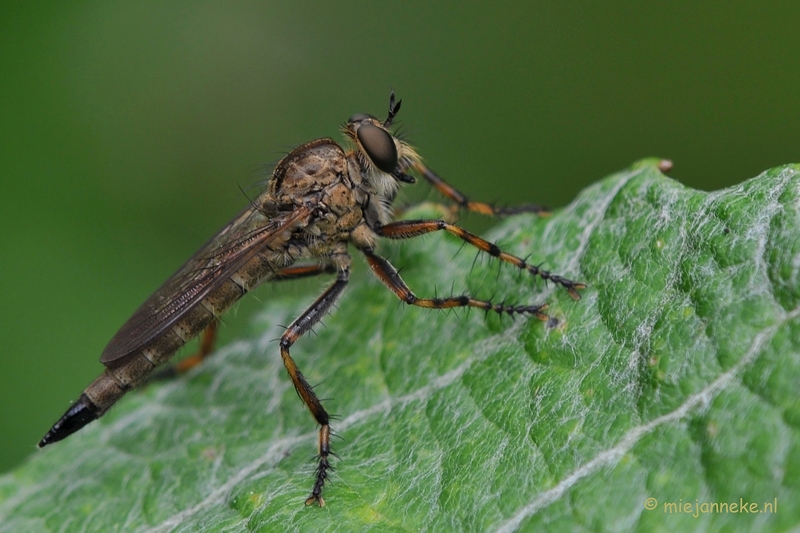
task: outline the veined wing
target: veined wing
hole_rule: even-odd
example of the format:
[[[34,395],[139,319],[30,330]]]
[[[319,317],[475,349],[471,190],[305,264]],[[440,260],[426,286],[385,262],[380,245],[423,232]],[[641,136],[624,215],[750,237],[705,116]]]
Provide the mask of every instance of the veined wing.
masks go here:
[[[271,218],[249,206],[212,238],[156,291],[145,301],[114,336],[104,350],[100,359],[104,364],[119,360],[139,350],[170,328],[209,294],[227,280],[268,244],[285,231],[290,231],[308,220],[311,212],[307,207],[299,207]]]

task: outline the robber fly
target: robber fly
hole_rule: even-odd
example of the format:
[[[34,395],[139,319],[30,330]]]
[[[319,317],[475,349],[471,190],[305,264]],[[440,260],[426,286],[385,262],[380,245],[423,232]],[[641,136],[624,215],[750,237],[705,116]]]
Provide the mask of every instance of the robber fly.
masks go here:
[[[391,92],[388,116],[383,122],[368,114],[354,114],[341,129],[352,149],[346,150],[329,137],[299,145],[277,164],[266,189],[149,297],[108,343],[101,356],[105,370],[40,440],[39,448],[63,439],[101,416],[127,392],[146,382],[155,369],[168,361],[188,341],[203,332],[199,353],[168,370],[179,373],[200,362],[212,349],[219,317],[245,294],[264,281],[290,280],[324,274],[336,275],[336,280],[285,330],[280,340],[280,354],[294,387],[320,427],[315,482],[306,503],[324,506],[323,488],[331,470],[330,416],[290,355],[290,346],[328,313],[347,285],[351,266],[349,244],[365,256],[372,271],[385,286],[407,304],[434,309],[473,307],[502,314],[528,314],[553,323],[545,311],[546,305],[506,305],[462,295],[443,298],[417,298],[390,263],[374,251],[379,238],[404,239],[443,230],[498,259],[565,288],[574,300],[586,285],[558,276],[500,250],[497,246],[443,220],[392,220],[392,204],[400,185],[415,183],[414,173],[422,177],[458,207],[490,215],[505,215],[523,211],[544,212],[544,208],[533,206],[505,209],[470,200],[427,168],[412,147],[388,131],[402,103]]]

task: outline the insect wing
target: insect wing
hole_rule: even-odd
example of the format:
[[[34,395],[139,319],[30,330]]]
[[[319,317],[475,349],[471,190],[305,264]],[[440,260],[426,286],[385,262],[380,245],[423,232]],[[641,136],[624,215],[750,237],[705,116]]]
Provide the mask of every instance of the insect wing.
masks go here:
[[[212,238],[153,294],[145,301],[114,336],[103,351],[100,361],[106,363],[117,361],[139,350],[171,327],[215,289],[234,274],[277,236],[300,225],[308,219],[310,211],[304,207],[270,218],[253,207],[248,207]]]

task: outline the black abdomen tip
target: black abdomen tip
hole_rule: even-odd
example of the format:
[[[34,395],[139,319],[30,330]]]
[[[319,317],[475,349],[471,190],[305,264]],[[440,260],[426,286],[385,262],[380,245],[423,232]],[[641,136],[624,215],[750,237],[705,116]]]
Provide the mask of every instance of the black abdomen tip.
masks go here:
[[[82,394],[78,401],[73,404],[65,413],[53,426],[41,440],[37,446],[41,448],[47,445],[61,440],[72,434],[99,417],[97,408],[86,395]]]

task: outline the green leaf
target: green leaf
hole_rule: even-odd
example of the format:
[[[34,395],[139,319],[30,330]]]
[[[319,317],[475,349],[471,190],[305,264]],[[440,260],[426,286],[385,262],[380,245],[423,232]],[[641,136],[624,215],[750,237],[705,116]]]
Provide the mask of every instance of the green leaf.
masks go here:
[[[108,415],[65,441],[43,450],[0,481],[0,531],[362,531],[448,531],[783,530],[800,525],[800,196],[800,166],[780,167],[732,189],[711,193],[688,189],[659,173],[657,162],[649,159],[584,191],[573,204],[546,220],[523,214],[505,221],[489,235],[505,249],[588,285],[581,301],[505,266],[475,255],[448,235],[438,234],[382,247],[419,296],[461,291],[516,303],[546,302],[561,324],[552,330],[536,319],[485,317],[482,312],[440,312],[404,306],[356,261],[357,275],[331,318],[292,349],[295,360],[339,419],[334,424],[337,469],[322,509],[302,505],[311,487],[317,434],[315,424],[290,385],[273,339],[314,297],[267,296],[250,338],[229,345],[184,378],[127,395]],[[742,512],[738,505],[778,504],[772,513]],[[728,512],[702,512],[702,504],[726,504]]]

